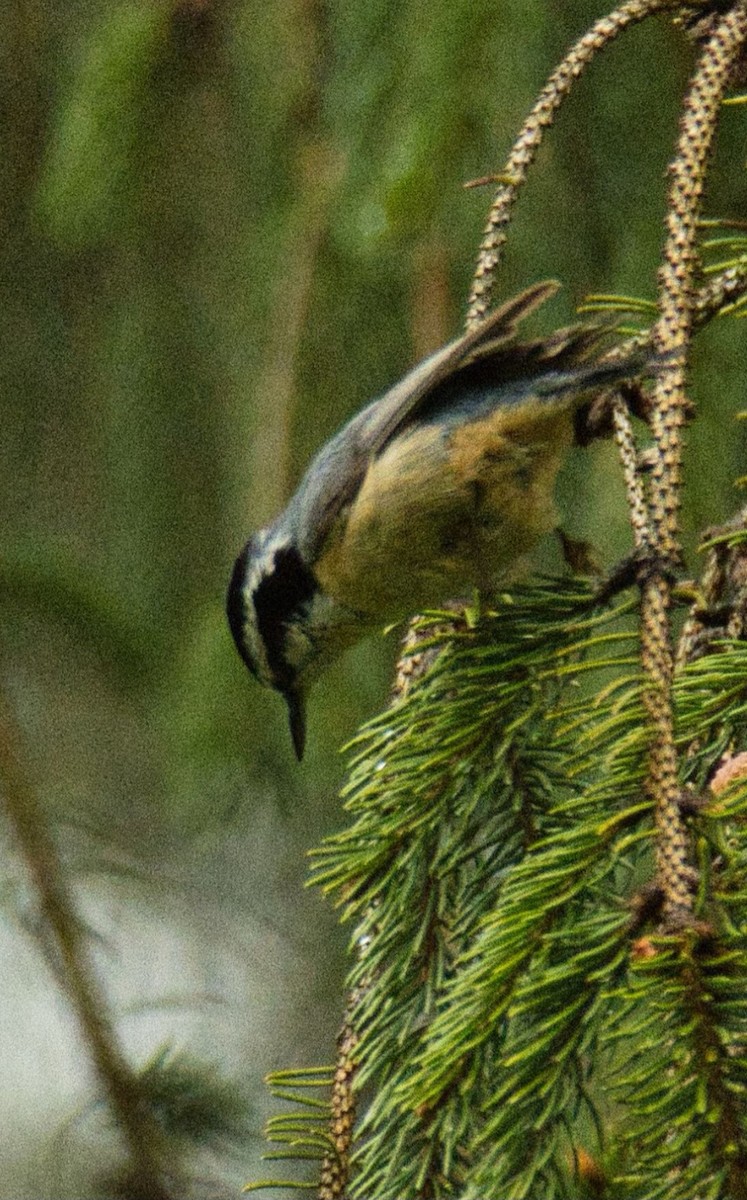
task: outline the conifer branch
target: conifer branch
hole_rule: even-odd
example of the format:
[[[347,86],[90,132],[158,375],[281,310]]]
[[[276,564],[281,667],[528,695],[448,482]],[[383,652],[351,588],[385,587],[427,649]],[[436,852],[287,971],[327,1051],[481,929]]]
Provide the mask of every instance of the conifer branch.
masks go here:
[[[657,868],[665,899],[665,920],[674,925],[692,911],[691,870],[688,864],[688,839],[679,804],[680,795],[671,690],[673,662],[669,623],[671,585],[666,564],[678,563],[677,515],[680,501],[682,440],[680,431],[687,415],[686,378],[687,353],[692,334],[698,224],[708,162],[723,98],[747,35],[747,9],[738,3],[721,19],[703,50],[685,100],[677,151],[672,164],[663,265],[660,274],[660,315],[653,332],[653,345],[665,358],[653,384],[651,424],[655,447],[650,496],[653,551],[658,562],[641,580],[641,658],[649,682],[644,695],[652,732],[647,787],[655,807],[657,830]]]
[[[352,823],[314,852],[314,879],[356,926],[352,944],[367,947],[352,966],[330,1113],[306,1140],[301,1115],[272,1127],[322,1162],[320,1199],[445,1200],[450,1197],[564,1200],[576,1195],[586,1155],[578,1127],[591,1122],[599,1130],[596,1178],[629,1200],[745,1200],[747,1085],[742,1064],[747,1006],[735,996],[747,966],[740,944],[747,884],[745,853],[731,831],[747,810],[747,798],[709,803],[704,788],[723,752],[747,738],[747,666],[741,638],[747,624],[747,580],[741,520],[720,531],[681,646],[682,667],[675,676],[670,633],[670,568],[676,555],[686,351],[694,331],[747,293],[747,257],[732,261],[696,290],[697,232],[706,167],[721,101],[746,34],[745,4],[693,6],[709,16],[708,36],[687,96],[669,195],[668,233],[656,323],[609,353],[652,349],[663,362],[651,403],[640,408],[653,427],[655,477],[648,483],[624,398],[612,396],[612,424],[621,452],[642,590],[641,675],[636,630],[604,625],[630,615],[630,608],[611,614],[590,609],[591,589],[567,578],[517,589],[489,614],[431,614],[414,622],[398,670],[394,704],[357,737],[345,799]],[[513,206],[546,129],[588,61],[624,28],[660,10],[683,7],[667,0],[631,0],[592,26],[550,78],[512,150],[487,225],[469,305],[468,325],[486,313]],[[610,1157],[604,1094],[611,1073],[624,1107],[612,1127],[623,1157]],[[371,1090],[354,1129],[354,1096]],[[686,817],[679,771],[688,783]],[[639,794],[648,769],[648,798]],[[689,864],[697,852],[700,877]]]
[[[356,1014],[370,987],[370,979],[365,975],[349,995],[341,1029],[337,1041],[337,1057],[331,1097],[330,1138],[333,1148],[323,1158],[320,1175],[319,1200],[345,1200],[349,1181],[354,1139],[356,1107],[355,1090],[359,1038],[356,1029]],[[395,705],[405,699],[411,688],[432,664],[440,650],[432,644],[433,638],[452,628],[441,623],[429,626],[415,620],[408,627],[395,671],[391,703]],[[364,959],[376,934],[376,911],[372,908],[366,915],[366,932],[357,939],[356,946],[359,963]],[[424,642],[431,643],[425,650],[418,649]]]

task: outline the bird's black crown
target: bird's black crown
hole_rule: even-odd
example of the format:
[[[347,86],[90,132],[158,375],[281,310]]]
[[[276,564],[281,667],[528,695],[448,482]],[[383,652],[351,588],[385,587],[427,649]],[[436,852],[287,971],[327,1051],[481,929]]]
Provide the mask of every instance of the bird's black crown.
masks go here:
[[[252,591],[251,597],[247,597],[247,578],[254,560],[264,554],[264,546],[255,537],[247,543],[235,563],[228,591],[226,608],[229,626],[242,659],[253,674],[262,680],[263,672],[247,637],[247,625],[251,620],[255,625],[273,687],[283,692],[291,690],[295,684],[294,672],[285,655],[286,630],[293,618],[300,614],[318,590],[318,584],[312,572],[306,565],[294,545],[282,545],[267,555],[266,570],[257,572],[257,582]],[[253,607],[253,613],[247,610],[250,603]]]

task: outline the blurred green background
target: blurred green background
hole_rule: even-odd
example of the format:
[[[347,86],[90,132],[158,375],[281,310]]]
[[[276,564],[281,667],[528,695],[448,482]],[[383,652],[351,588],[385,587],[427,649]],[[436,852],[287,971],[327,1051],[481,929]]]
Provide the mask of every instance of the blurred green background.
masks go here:
[[[100,949],[99,959],[127,1047],[137,1064],[165,1043],[188,1047],[248,1087],[257,1129],[263,1108],[260,1075],[270,1067],[329,1060],[341,1008],[342,938],[320,898],[303,892],[304,850],[343,820],[336,794],[344,768],[337,747],[386,700],[393,639],[368,642],[329,674],[312,701],[308,756],[300,768],[293,757],[281,701],[254,686],[235,653],[223,620],[223,596],[234,556],[251,530],[273,515],[291,492],[309,455],[345,418],[458,328],[491,193],[461,186],[500,167],[523,115],[564,49],[605,8],[593,0],[449,0],[261,0],[5,2],[1,8],[0,296],[3,679],[24,725],[29,763]],[[559,324],[591,290],[654,295],[668,159],[693,48],[661,17],[629,32],[593,66],[552,131],[518,210],[500,294],[552,275],[566,285],[541,320]],[[34,907],[20,866],[7,854],[1,1049],[6,1066],[0,1196],[86,1195],[89,1173],[112,1149],[91,1125],[86,1061],[50,968],[28,932]],[[700,415],[688,438],[687,536],[735,509],[745,446],[732,414],[744,405],[744,327],[723,321],[697,343],[696,394]],[[626,515],[614,452],[606,445],[573,456],[558,497],[568,531],[591,539],[609,562],[627,546]],[[709,215],[745,217],[745,118],[727,109],[707,205]],[[231,1188],[249,1175],[260,1147],[253,1139],[211,1167]],[[557,549],[548,544],[538,562],[557,568]]]

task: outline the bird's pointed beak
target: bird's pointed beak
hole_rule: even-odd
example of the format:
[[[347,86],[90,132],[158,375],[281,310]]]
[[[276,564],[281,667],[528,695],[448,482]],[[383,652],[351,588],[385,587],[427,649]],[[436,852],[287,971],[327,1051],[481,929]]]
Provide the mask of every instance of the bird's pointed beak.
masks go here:
[[[288,707],[290,731],[296,756],[299,761],[303,759],[306,737],[306,705],[304,695],[298,691],[286,691],[284,695]]]

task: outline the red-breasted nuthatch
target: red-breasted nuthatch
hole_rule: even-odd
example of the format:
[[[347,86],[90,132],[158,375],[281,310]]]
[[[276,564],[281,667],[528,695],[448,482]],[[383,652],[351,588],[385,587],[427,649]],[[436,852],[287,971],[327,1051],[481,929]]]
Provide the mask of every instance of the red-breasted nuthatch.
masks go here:
[[[607,363],[599,360],[599,345],[609,328],[575,326],[534,341],[516,342],[516,324],[557,291],[558,284],[551,281],[534,285],[493,312],[479,325],[430,356],[344,426],[317,454],[284,512],[271,525],[252,536],[235,562],[227,599],[228,621],[241,657],[259,681],[280,691],[288,704],[293,744],[300,759],[305,743],[305,699],[310,684],[335,657],[375,627],[477,588],[488,593],[555,523],[553,492],[557,472],[574,439],[574,415],[594,390],[642,371],[641,358]]]

